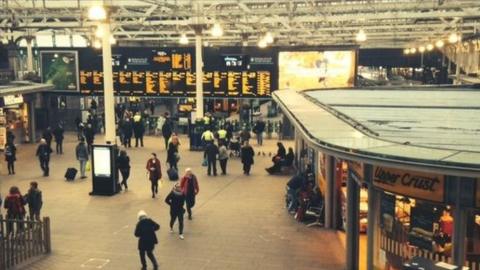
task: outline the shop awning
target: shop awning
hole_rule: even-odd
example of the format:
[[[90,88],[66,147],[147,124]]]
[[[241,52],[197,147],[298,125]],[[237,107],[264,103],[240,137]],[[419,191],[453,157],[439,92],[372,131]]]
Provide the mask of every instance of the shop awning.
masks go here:
[[[0,85],[0,97],[6,96],[27,94],[40,92],[53,90],[54,86],[50,84],[46,84],[36,83],[25,81],[12,81],[12,82],[6,85]]]

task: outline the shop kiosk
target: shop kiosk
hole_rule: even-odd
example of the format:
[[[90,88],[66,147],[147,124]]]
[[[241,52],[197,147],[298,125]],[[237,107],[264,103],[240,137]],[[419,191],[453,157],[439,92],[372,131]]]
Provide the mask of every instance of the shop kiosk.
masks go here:
[[[115,194],[119,192],[118,179],[118,172],[116,168],[116,159],[118,150],[116,145],[109,144],[101,145],[97,144],[92,146],[92,181],[93,189],[90,195],[105,195],[110,196]]]

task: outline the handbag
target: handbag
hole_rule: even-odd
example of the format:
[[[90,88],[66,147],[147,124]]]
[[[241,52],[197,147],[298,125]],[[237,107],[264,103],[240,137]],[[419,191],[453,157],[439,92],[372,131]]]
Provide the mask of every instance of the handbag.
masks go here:
[[[207,167],[208,163],[206,158],[205,157],[202,163],[202,166],[205,167]]]
[[[91,169],[91,164],[89,160],[87,160],[85,165],[85,169],[88,173]]]

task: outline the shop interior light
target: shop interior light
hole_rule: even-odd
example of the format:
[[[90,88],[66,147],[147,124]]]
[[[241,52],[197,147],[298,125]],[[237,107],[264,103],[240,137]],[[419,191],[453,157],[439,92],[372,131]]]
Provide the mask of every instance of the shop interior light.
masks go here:
[[[104,32],[102,28],[103,27],[97,27],[96,31],[95,32],[95,36],[98,38],[102,38],[104,34]]]
[[[434,47],[432,44],[428,44],[426,47],[427,51],[432,51]]]
[[[407,54],[405,55],[410,54],[410,49],[406,48],[405,50],[404,48],[404,54]]]
[[[414,52],[415,54],[417,50],[416,49],[416,48],[411,48],[410,51],[410,53],[414,54]]]
[[[217,37],[219,37],[223,35],[223,30],[220,24],[219,23],[215,23],[212,28],[211,31],[212,36]]]
[[[263,38],[259,40],[258,45],[259,48],[266,48],[268,44],[264,38]]]
[[[100,49],[102,46],[101,42],[99,40],[95,40],[93,43],[93,47],[97,49]]]
[[[116,44],[117,41],[116,40],[114,36],[112,35],[110,38],[110,43],[111,45]]]
[[[460,41],[461,40],[458,34],[457,33],[453,33],[449,35],[448,39],[449,43],[455,43]]]
[[[356,35],[356,41],[359,42],[363,42],[367,40],[367,38],[366,34],[362,28]]]
[[[209,46],[209,42],[205,40],[203,43],[204,48],[205,47],[208,47]]]
[[[271,32],[267,32],[264,38],[267,43],[270,44],[274,42],[274,38],[272,33]]]
[[[179,41],[179,43],[183,45],[187,45],[189,43],[188,38],[184,32],[183,34],[181,34]]]
[[[444,41],[442,40],[438,40],[435,45],[437,48],[442,48],[444,45]]]
[[[102,6],[93,6],[89,8],[88,14],[88,18],[91,20],[105,20],[107,17],[107,13],[104,7]]]
[[[425,46],[420,46],[418,49],[418,50],[420,53],[424,53],[426,49]]]

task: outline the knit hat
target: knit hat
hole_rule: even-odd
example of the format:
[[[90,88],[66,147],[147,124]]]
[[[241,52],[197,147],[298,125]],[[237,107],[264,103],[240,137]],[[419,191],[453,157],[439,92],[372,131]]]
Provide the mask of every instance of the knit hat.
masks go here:
[[[137,215],[137,216],[139,220],[143,219],[147,217],[147,213],[143,210],[140,210]]]

